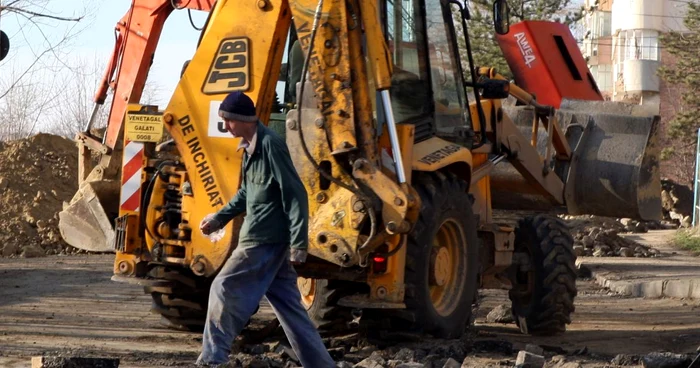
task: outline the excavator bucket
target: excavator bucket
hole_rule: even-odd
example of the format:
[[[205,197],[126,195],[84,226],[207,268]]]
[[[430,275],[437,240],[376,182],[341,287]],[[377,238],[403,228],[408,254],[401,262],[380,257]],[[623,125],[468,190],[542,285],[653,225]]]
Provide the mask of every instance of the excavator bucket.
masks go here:
[[[567,212],[574,215],[587,214],[612,217],[624,217],[645,220],[660,220],[662,214],[661,210],[659,162],[658,129],[660,117],[648,111],[642,106],[600,101],[589,101],[564,99],[557,114],[559,124],[572,150],[572,160],[559,160],[552,174],[556,173],[565,183],[564,197]],[[526,137],[532,135],[533,110],[518,106],[503,108]],[[512,208],[517,203],[529,203],[531,208],[519,209],[544,209],[547,201],[542,197],[535,201],[532,194],[536,191],[529,189],[519,190],[521,198],[514,198],[511,192],[506,205],[503,200],[494,202],[494,206]],[[538,151],[544,156],[547,139],[546,131],[540,127],[538,134]],[[498,183],[498,176],[513,171],[503,167],[494,174]],[[496,189],[494,199],[500,195]]]
[[[64,204],[64,209],[59,214],[59,227],[61,235],[66,242],[76,248],[94,252],[113,252],[114,230],[112,225],[114,217],[118,213],[119,183],[113,180],[102,180],[100,181],[87,181],[83,183],[69,204]]]

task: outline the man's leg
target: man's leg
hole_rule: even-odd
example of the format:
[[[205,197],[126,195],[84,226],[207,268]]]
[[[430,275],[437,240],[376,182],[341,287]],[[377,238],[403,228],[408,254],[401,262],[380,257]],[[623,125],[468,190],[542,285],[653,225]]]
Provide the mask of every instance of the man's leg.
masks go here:
[[[288,253],[285,262],[280,268],[275,278],[267,291],[266,295],[282,326],[291,344],[303,367],[316,368],[335,368],[336,365],[323,344],[319,334],[301,303],[301,296],[297,286],[297,275],[288,260]]]
[[[274,259],[274,252],[268,251],[271,247],[267,245],[263,245],[245,249],[236,249],[213,281],[210,292],[207,319],[204,330],[202,345],[202,352],[196,363],[213,364],[226,363],[234,339],[241,331],[253,313],[274,278],[281,263],[278,258]]]

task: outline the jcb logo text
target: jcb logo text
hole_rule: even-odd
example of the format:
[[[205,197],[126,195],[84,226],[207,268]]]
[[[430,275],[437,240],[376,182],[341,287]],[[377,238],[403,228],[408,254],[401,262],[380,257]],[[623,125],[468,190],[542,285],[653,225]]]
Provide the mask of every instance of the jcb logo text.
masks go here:
[[[206,79],[202,88],[203,94],[213,94],[228,93],[234,91],[244,91],[248,89],[249,85],[249,43],[247,38],[228,38],[223,40],[213,61]]]

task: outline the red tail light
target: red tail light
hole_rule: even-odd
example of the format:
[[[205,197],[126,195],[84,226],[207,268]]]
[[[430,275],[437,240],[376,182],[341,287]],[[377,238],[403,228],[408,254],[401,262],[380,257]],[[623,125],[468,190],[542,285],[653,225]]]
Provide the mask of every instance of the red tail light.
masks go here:
[[[385,273],[387,270],[387,258],[383,256],[379,255],[375,255],[372,259],[373,263],[372,264],[373,269],[373,273],[377,274],[381,273]]]

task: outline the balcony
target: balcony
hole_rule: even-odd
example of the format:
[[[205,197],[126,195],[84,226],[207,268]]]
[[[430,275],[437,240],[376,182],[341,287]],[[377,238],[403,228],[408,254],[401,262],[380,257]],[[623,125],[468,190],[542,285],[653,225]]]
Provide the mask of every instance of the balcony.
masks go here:
[[[624,90],[627,92],[659,92],[660,84],[657,70],[660,62],[653,60],[642,60],[630,59],[624,61],[624,70],[623,74],[624,78]]]

